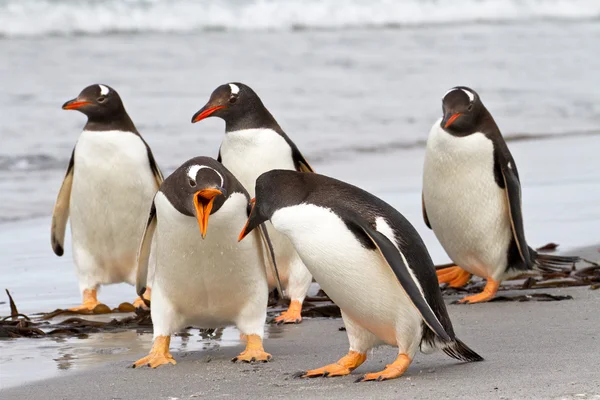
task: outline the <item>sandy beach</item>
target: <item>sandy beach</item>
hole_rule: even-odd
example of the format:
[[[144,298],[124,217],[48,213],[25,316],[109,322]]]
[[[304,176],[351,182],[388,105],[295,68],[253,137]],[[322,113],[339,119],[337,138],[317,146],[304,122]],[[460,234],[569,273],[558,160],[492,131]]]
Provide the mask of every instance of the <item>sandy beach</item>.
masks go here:
[[[62,370],[54,378],[0,390],[2,399],[149,399],[230,398],[242,399],[267,398],[312,399],[359,398],[393,398],[533,399],[600,399],[600,371],[598,367],[599,336],[597,311],[600,307],[600,292],[582,288],[543,290],[548,293],[574,296],[572,300],[556,302],[492,303],[470,306],[449,305],[449,311],[459,337],[485,357],[484,362],[466,364],[458,363],[440,353],[429,355],[419,354],[405,375],[399,379],[385,382],[353,383],[364,373],[381,369],[395,358],[395,350],[385,346],[370,353],[366,362],[348,377],[305,379],[292,378],[295,372],[324,365],[336,360],[348,350],[346,333],[339,330],[343,323],[337,319],[307,319],[303,324],[269,328],[265,346],[274,358],[269,364],[232,364],[229,360],[240,352],[243,346],[233,340],[225,345],[201,339],[195,334],[187,339],[190,344],[202,340],[206,348],[193,350],[176,339],[173,353],[178,365],[154,369],[129,369],[131,362],[144,355],[151,341],[151,334],[144,334],[129,342],[137,344],[92,366]],[[120,343],[105,336],[107,353]],[[57,367],[69,357],[63,355],[63,360],[55,360]],[[78,363],[76,354],[72,363]],[[4,363],[2,369],[11,365]]]

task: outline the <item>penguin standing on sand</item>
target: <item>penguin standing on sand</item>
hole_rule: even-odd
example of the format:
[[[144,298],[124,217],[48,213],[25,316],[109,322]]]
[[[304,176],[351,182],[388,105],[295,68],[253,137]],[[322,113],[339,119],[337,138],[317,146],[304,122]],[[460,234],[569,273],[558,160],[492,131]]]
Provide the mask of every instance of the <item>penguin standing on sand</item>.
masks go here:
[[[473,274],[488,280],[482,293],[463,298],[460,302],[465,303],[485,302],[494,297],[502,280],[508,279],[533,269],[551,270],[555,267],[578,262],[579,258],[543,255],[530,248],[525,239],[522,213],[520,180],[515,162],[493,118],[474,90],[466,87],[456,87],[449,90],[443,98],[443,117],[433,125],[427,142],[423,180],[423,212],[425,223],[434,233],[456,266],[438,270],[439,283],[449,283],[453,288],[465,285]]]
[[[107,85],[97,84],[86,87],[77,98],[65,103],[62,108],[66,110],[78,110],[87,116],[88,120],[73,150],[66,174],[55,205],[52,219],[51,236],[52,247],[56,255],[62,256],[64,252],[64,239],[67,221],[70,217],[74,260],[83,300],[81,305],[70,310],[77,311],[91,311],[98,305],[97,290],[99,285],[126,282],[134,285],[136,277],[136,254],[144,229],[145,220],[153,197],[163,178],[149,147],[137,130],[127,113],[118,93]],[[142,306],[143,300],[139,297],[133,305]],[[144,296],[149,299],[149,292]]]
[[[220,147],[218,159],[236,176],[253,197],[255,182],[260,174],[273,169],[283,169],[312,172],[313,170],[295,145],[285,133],[254,91],[246,85],[237,82],[222,85],[214,90],[207,104],[192,117],[192,124],[211,116],[221,117],[226,123],[225,136]],[[300,323],[302,304],[312,281],[312,277],[287,238],[274,230],[267,224],[274,247],[282,282],[291,301],[288,309],[274,320],[279,323]],[[270,286],[274,288],[274,278],[268,273]]]
[[[436,278],[434,266],[425,246],[415,229],[398,211],[380,199],[361,189],[326,176],[281,170],[274,170],[261,175],[256,182],[256,199],[248,220],[240,236],[240,240],[264,221],[269,220],[276,229],[291,240],[305,264],[327,294],[340,307],[350,344],[349,353],[334,364],[302,373],[301,377],[332,376],[347,375],[366,360],[368,350],[382,343],[398,347],[397,359],[380,372],[365,374],[360,381],[393,379],[402,375],[408,368],[419,348],[425,352],[438,348],[453,358],[466,361],[481,361],[481,357],[456,338]]]
[[[137,284],[138,293],[142,295],[145,289],[150,245],[153,238],[156,243],[156,262],[151,311],[154,329],[154,344],[149,355],[135,362],[134,367],[147,365],[153,368],[163,364],[176,363],[169,351],[170,336],[191,325],[200,328],[214,328],[235,324],[247,341],[246,350],[232,361],[269,361],[272,356],[264,351],[262,342],[268,298],[267,268],[277,277],[275,260],[264,225],[245,243],[238,243],[237,236],[250,211],[250,198],[243,186],[222,164],[209,157],[196,157],[186,162],[165,179],[154,199],[138,258],[139,265]]]

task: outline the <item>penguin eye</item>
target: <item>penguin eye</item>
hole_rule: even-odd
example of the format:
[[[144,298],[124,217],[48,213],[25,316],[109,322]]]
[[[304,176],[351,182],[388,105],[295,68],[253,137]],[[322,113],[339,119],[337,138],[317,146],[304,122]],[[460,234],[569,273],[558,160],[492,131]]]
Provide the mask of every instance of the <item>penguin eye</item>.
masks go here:
[[[189,179],[189,181],[188,182],[191,187],[195,187],[196,185],[196,181],[192,180],[194,179]]]
[[[473,105],[471,102],[467,108],[467,111],[471,111],[473,107]]]
[[[106,97],[104,96],[99,97],[97,98],[97,102],[102,103],[106,100]]]
[[[234,104],[237,100],[237,96],[231,96],[229,99],[229,103],[232,104]]]

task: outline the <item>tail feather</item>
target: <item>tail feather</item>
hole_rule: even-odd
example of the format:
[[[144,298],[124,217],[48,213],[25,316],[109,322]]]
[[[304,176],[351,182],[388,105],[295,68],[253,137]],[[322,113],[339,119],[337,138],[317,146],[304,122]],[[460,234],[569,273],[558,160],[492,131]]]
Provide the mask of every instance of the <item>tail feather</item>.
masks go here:
[[[463,361],[470,362],[483,361],[484,359],[478,354],[457,338],[455,338],[454,341],[445,343],[440,346],[442,351],[452,358]]]
[[[567,266],[571,266],[580,261],[580,257],[574,256],[558,256],[554,255],[542,254],[535,252],[533,258],[537,269],[547,272],[563,271]]]

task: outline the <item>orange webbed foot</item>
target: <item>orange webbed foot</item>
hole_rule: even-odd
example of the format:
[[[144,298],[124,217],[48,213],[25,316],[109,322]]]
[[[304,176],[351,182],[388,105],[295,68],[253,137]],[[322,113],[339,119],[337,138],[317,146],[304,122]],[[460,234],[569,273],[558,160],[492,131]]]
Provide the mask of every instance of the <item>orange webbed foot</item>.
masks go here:
[[[297,300],[292,300],[288,308],[285,312],[282,312],[279,316],[275,318],[275,323],[280,324],[284,323],[287,324],[292,323],[299,324],[302,320],[301,312],[302,308],[302,303]]]
[[[176,362],[169,351],[170,340],[170,336],[158,336],[155,340],[151,350],[148,356],[144,357],[137,361],[131,366],[134,368],[146,365],[151,368],[155,368],[161,365],[168,364],[176,364]]]
[[[484,289],[481,293],[475,295],[467,296],[460,300],[459,301],[460,304],[469,304],[485,302],[490,300],[495,297],[500,285],[500,281],[495,281],[488,277],[486,285]]]
[[[444,283],[448,283],[450,287],[456,288],[464,286],[468,283],[472,276],[470,273],[458,266],[441,269],[436,271],[438,277],[438,281],[440,284]]]
[[[319,368],[298,373],[297,376],[304,378],[325,377],[345,376],[362,364],[367,358],[366,354],[350,350],[347,355],[343,357],[335,363]]]
[[[150,309],[148,308],[150,307],[146,304],[151,302],[151,288],[147,287],[142,296],[138,296],[133,303],[134,308],[140,308],[146,310]]]
[[[236,357],[232,358],[232,362],[242,361],[248,363],[261,362],[269,362],[272,358],[271,354],[265,352],[263,347],[262,340],[259,335],[246,335],[240,334],[240,339],[244,336],[247,343],[246,345],[246,349]]]
[[[97,289],[84,289],[82,296],[83,298],[82,303],[80,306],[69,308],[68,310],[73,312],[82,313],[94,313],[94,310],[97,306],[102,305],[97,299]]]
[[[399,354],[396,360],[392,364],[388,364],[384,370],[378,372],[365,374],[363,377],[359,378],[356,382],[373,381],[380,381],[392,379],[397,378],[403,375],[408,368],[411,362],[411,360],[408,355],[404,354]]]

